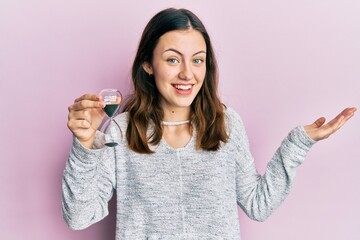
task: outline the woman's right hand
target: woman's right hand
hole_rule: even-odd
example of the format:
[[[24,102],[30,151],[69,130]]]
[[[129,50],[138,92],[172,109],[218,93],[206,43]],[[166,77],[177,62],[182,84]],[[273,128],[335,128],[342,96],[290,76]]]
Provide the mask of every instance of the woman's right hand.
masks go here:
[[[103,110],[105,106],[101,99],[100,95],[96,94],[86,94],[76,99],[73,104],[68,107],[69,114],[68,115],[68,127],[74,135],[80,141],[82,145],[88,148],[92,148],[95,137],[96,131],[100,125],[105,114]]]

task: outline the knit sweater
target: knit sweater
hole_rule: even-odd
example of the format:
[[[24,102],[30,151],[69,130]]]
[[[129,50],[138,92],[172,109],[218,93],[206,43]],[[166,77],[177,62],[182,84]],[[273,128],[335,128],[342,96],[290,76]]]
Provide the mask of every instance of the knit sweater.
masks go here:
[[[63,218],[72,229],[83,229],[99,221],[108,215],[108,202],[111,198],[115,189],[117,193],[117,208],[116,239],[157,239],[175,240],[182,239],[240,239],[240,233],[237,205],[252,219],[263,222],[281,203],[288,194],[296,174],[295,170],[303,161],[308,151],[315,142],[308,137],[302,126],[295,127],[283,141],[267,166],[265,174],[261,177],[256,169],[253,158],[249,150],[249,144],[241,118],[233,109],[226,108],[226,121],[229,137],[228,143],[223,143],[219,151],[196,150],[195,145],[196,132],[187,145],[181,148],[172,148],[163,138],[158,145],[153,147],[154,154],[139,154],[129,149],[125,136],[116,148],[103,147],[100,132],[96,137],[93,149],[85,149],[75,137],[63,176]],[[122,133],[126,132],[128,113],[121,113],[116,119]]]

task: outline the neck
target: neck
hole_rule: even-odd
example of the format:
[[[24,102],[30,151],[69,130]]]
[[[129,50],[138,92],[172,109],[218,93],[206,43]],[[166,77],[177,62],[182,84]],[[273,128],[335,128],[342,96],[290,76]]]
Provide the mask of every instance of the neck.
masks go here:
[[[190,118],[190,107],[186,107],[188,108],[174,108],[164,109],[164,116],[163,121],[166,122],[181,122],[188,121]]]

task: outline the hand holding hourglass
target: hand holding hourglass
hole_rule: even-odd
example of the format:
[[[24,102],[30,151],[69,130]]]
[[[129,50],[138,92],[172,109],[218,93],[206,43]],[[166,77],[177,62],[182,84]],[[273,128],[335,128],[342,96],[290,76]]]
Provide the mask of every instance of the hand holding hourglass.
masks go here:
[[[101,127],[100,131],[101,131],[106,134],[105,135],[105,146],[114,147],[118,145],[120,138],[121,135],[120,130],[117,124],[113,119],[116,115],[119,109],[122,98],[121,93],[116,89],[103,89],[100,93],[102,100],[105,104],[105,106],[103,110],[109,118]]]
[[[116,143],[110,144],[115,146],[121,135],[120,134],[119,129],[112,119],[116,114],[119,108],[119,105],[121,101],[121,93],[115,89],[107,89],[98,94],[85,94],[75,100],[73,104],[68,107],[69,114],[68,115],[68,127],[76,138],[79,140],[82,145],[89,149],[93,147],[93,145],[96,133],[100,126],[100,131],[105,132],[105,139],[109,139],[109,136],[113,136],[112,139]],[[112,129],[115,134],[109,135],[109,130]],[[110,118],[104,119],[104,118],[106,114]],[[109,127],[111,123],[113,123],[113,128]],[[107,141],[104,143],[108,143],[112,141]],[[100,124],[103,122],[103,125]]]

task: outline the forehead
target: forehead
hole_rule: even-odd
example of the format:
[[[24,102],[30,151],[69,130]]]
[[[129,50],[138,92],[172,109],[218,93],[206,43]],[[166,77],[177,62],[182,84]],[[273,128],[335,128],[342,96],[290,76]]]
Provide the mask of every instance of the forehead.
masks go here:
[[[178,30],[170,31],[161,36],[157,45],[154,51],[164,51],[170,48],[173,48],[183,53],[188,53],[186,52],[192,53],[197,52],[201,50],[206,52],[206,44],[204,39],[202,35],[199,31],[192,29],[187,30]]]

